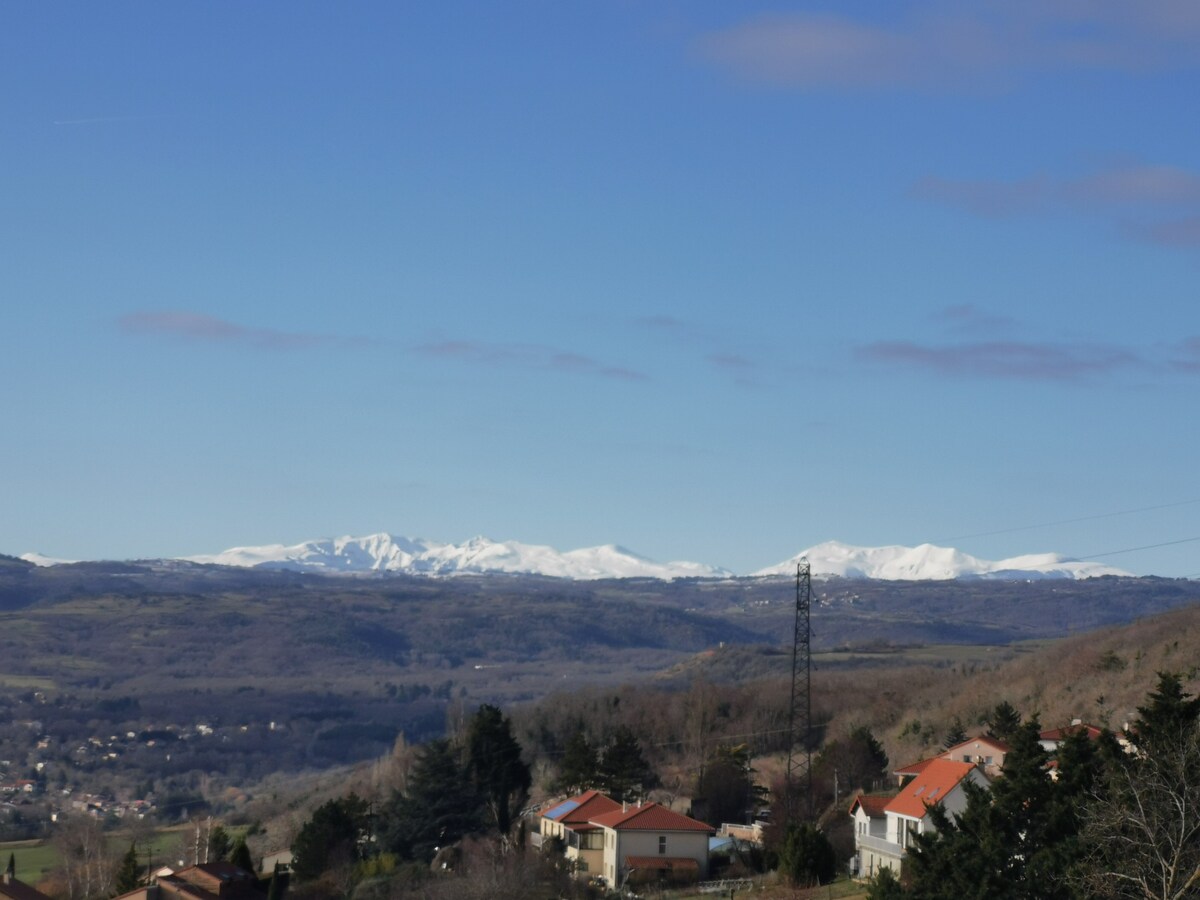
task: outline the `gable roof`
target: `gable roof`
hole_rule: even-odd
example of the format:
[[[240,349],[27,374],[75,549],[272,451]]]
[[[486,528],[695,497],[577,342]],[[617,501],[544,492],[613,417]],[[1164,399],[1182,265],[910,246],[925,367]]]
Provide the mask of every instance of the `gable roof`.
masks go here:
[[[594,817],[590,820],[592,824],[620,831],[685,831],[715,834],[716,829],[710,825],[675,812],[656,803],[651,802],[616,810]]]
[[[1005,742],[987,735],[979,735],[956,744],[948,748],[939,755],[944,757],[948,757],[956,751],[972,746],[980,744],[987,745],[1002,753],[1006,753],[1011,750],[1010,745]]]
[[[48,896],[12,876],[6,873],[0,877],[0,897],[12,900],[49,900]]]
[[[887,805],[896,796],[891,794],[860,794],[852,803],[849,811],[852,816],[859,806],[867,816],[873,818],[884,816]]]
[[[968,774],[977,769],[973,764],[936,757],[928,763],[913,780],[893,799],[886,805],[886,812],[920,819],[925,816],[928,807],[944,801],[946,797]]]
[[[919,760],[899,769],[894,770],[893,774],[900,776],[916,775],[923,771],[936,757]]]
[[[1087,723],[1077,722],[1070,725],[1043,731],[1039,733],[1039,740],[1046,741],[1062,741],[1078,732],[1084,732],[1089,740],[1096,740],[1102,735],[1102,730],[1098,727]]]
[[[596,790],[590,790],[550,807],[542,813],[542,817],[551,819],[569,827],[587,825],[592,818],[621,809],[622,805]]]

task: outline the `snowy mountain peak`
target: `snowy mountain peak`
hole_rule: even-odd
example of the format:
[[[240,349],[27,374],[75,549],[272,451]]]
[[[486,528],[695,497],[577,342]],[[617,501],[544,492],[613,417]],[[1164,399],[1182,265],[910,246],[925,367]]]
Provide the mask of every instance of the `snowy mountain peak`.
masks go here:
[[[895,545],[875,548],[858,547],[831,540],[814,546],[779,564],[754,572],[754,576],[794,575],[798,561],[807,558],[813,575],[819,577],[868,578],[886,580],[947,580],[961,578],[1026,579],[1051,578],[1084,578],[1112,575],[1131,577],[1128,572],[1098,563],[1071,560],[1053,553],[1025,555],[998,561],[982,560],[958,550],[926,543],[913,548]]]
[[[683,577],[729,577],[728,570],[692,562],[657,563],[613,544],[562,552],[548,546],[523,544],[515,541],[498,542],[480,534],[458,545],[380,533],[360,538],[347,537],[309,541],[289,546],[277,544],[255,547],[236,547],[218,554],[187,557],[192,562],[249,567],[344,573],[393,572],[428,575],[480,574],[489,573],[532,574],[583,580],[610,578],[645,577],[668,580]]]

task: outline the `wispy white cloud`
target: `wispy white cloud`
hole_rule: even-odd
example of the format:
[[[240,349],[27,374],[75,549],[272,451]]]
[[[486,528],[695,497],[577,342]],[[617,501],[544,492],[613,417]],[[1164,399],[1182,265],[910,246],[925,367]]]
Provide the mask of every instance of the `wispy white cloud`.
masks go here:
[[[293,332],[269,328],[247,326],[202,313],[179,310],[142,310],[121,315],[117,321],[118,327],[127,334],[161,337],[199,342],[239,344],[273,350],[283,350],[332,345],[361,346],[371,343],[368,339],[324,334]]]
[[[536,369],[629,381],[644,381],[649,379],[645,373],[627,368],[608,364],[588,356],[571,351],[534,344],[492,342],[473,340],[447,340],[420,345],[414,349],[425,356],[490,367],[510,367]]]
[[[1084,0],[998,0],[969,4],[940,0],[890,4],[886,21],[848,14],[794,13],[757,16],[700,37],[697,47],[701,56],[745,79],[801,88],[891,89],[911,87],[957,90],[1007,83],[1038,72],[1086,69],[1153,71],[1196,68],[1200,63],[1200,5],[1188,0],[1107,0],[1101,4]]]

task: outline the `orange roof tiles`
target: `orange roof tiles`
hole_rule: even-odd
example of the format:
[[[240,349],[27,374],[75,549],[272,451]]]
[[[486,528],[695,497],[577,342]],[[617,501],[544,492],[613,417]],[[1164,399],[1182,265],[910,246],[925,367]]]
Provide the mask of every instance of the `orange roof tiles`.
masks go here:
[[[592,817],[591,822],[596,825],[619,830],[674,831],[693,831],[715,833],[716,829],[712,826],[675,812],[656,803],[646,803]]]
[[[936,758],[928,762],[913,780],[894,798],[887,804],[886,812],[893,813],[919,819],[924,817],[928,807],[944,801],[947,795],[975,768],[974,764],[940,758]]]
[[[917,761],[897,770],[894,770],[893,774],[902,776],[918,774],[932,762],[934,758],[928,758]]]

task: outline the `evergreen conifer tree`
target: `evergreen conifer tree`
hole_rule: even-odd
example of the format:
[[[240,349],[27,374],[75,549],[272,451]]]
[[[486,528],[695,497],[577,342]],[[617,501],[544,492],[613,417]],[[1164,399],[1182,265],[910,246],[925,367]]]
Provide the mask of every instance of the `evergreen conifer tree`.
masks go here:
[[[642,754],[641,746],[632,730],[626,726],[619,726],[614,733],[613,739],[602,753],[600,764],[601,779],[604,792],[619,803],[639,798],[644,792],[657,784],[657,778]]]
[[[1021,723],[1020,713],[1005,699],[997,704],[989,718],[989,734],[994,738],[1006,742],[1012,739]]]
[[[267,900],[282,900],[283,892],[283,883],[284,877],[281,864],[276,862],[272,873],[267,892]]]
[[[967,737],[964,726],[960,718],[956,716],[952,723],[950,728],[943,740],[943,746],[946,750],[967,740]]]
[[[526,799],[532,782],[530,768],[522,759],[522,749],[512,734],[511,723],[497,707],[485,704],[481,706],[468,725],[467,736],[467,769],[480,796],[484,799],[494,824],[501,835],[507,835],[511,829],[514,817]]]
[[[463,837],[483,830],[481,799],[451,743],[439,738],[418,749],[405,793],[395,793],[381,814],[380,835],[383,845],[403,859],[430,860],[438,848],[455,843]]]
[[[588,741],[581,725],[572,734],[566,744],[555,785],[556,790],[574,794],[592,787],[599,782],[599,759],[596,750]]]
[[[220,825],[215,825],[210,831],[208,841],[208,861],[213,862],[227,860],[233,843],[226,829]]]
[[[229,856],[229,862],[234,865],[252,874],[256,874],[256,869],[249,849],[244,839],[240,839],[234,843],[231,853]]]
[[[129,850],[123,855],[114,876],[114,890],[117,895],[128,893],[137,889],[141,882],[141,871],[135,844],[131,843]]]
[[[779,856],[779,869],[794,887],[807,887],[821,885],[833,879],[837,871],[837,860],[835,852],[827,837],[815,826],[809,823],[797,826],[793,825],[788,827]]]
[[[1200,718],[1200,697],[1192,697],[1183,691],[1181,676],[1174,673],[1160,672],[1158,686],[1149,695],[1147,705],[1138,708],[1139,718],[1135,723],[1133,739],[1138,746],[1148,750],[1155,741],[1175,742],[1192,729]]]

